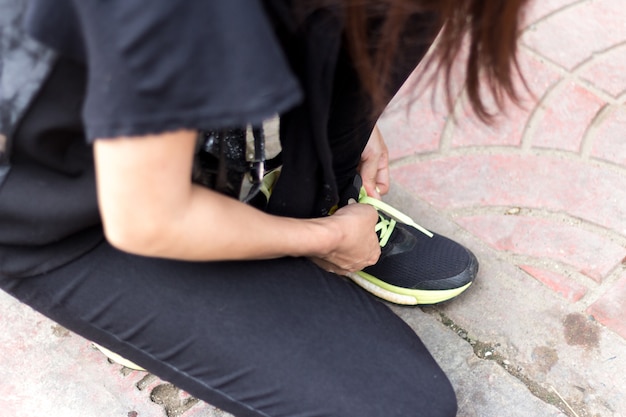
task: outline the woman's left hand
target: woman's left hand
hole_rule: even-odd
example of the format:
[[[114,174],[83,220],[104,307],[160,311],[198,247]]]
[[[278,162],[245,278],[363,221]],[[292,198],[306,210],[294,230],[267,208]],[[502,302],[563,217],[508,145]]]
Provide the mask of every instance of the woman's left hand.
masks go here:
[[[389,175],[389,163],[388,150],[381,133],[376,125],[361,156],[361,161],[359,167],[359,172],[362,178],[365,189],[368,195],[378,199],[389,191],[390,180]]]

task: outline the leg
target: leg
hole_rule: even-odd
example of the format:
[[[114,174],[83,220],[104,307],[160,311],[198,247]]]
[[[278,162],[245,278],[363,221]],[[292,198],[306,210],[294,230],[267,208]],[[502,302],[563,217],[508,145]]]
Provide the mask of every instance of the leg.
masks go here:
[[[105,243],[71,264],[43,276],[23,279],[0,278],[2,287],[16,297],[75,332],[112,350],[196,396],[238,416],[302,416],[307,415],[376,417],[383,416],[455,416],[456,399],[448,381],[413,331],[386,307],[341,278],[325,272],[303,259],[284,259],[254,262],[202,263],[179,262],[138,257],[122,253]]]
[[[344,47],[341,52],[336,69],[331,114],[328,127],[328,135],[333,155],[333,168],[337,182],[337,187],[343,195],[343,203],[350,196],[377,208],[381,216],[380,231],[382,254],[377,264],[349,276],[357,283],[377,296],[398,304],[432,304],[448,300],[459,295],[469,287],[476,276],[478,263],[474,255],[461,245],[443,236],[426,232],[419,227],[411,226],[412,221],[403,220],[399,223],[391,223],[405,216],[394,208],[374,199],[358,198],[360,185],[353,186],[361,154],[366,145],[379,113],[373,113],[369,100],[362,88],[352,61]],[[413,15],[404,29],[395,64],[392,70],[389,95],[393,96],[406,80],[427,51],[438,29],[436,15]],[[393,230],[383,238],[382,230],[388,231]]]
[[[378,118],[384,109],[373,111],[368,96],[360,84],[357,72],[347,50],[343,44],[336,67],[331,110],[328,127],[328,135],[334,159],[333,164],[339,190],[352,182],[363,150]],[[398,53],[390,77],[388,96],[392,98],[415,69],[426,53],[438,31],[437,18],[431,14],[413,15],[408,22],[402,38],[398,46]]]

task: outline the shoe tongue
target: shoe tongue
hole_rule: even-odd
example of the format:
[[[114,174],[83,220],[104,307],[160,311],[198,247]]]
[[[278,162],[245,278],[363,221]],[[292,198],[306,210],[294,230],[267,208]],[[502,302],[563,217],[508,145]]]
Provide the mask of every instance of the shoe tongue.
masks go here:
[[[394,228],[386,245],[381,248],[383,257],[406,252],[412,250],[415,246],[418,240],[409,231],[405,229],[406,226],[401,223],[397,223]],[[388,218],[385,214],[381,214],[386,218]]]

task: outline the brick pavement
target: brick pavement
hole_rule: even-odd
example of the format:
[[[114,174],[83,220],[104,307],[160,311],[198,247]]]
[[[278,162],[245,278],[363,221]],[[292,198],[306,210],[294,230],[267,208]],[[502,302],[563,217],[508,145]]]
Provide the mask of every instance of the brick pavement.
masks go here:
[[[520,64],[533,94],[523,94],[522,109],[509,104],[505,117],[499,117],[493,126],[484,126],[469,117],[463,94],[458,95],[455,109],[456,123],[442,105],[442,98],[425,93],[417,99],[404,89],[381,124],[383,132],[390,143],[394,181],[450,217],[462,227],[496,250],[507,259],[621,336],[626,338],[626,109],[626,8],[623,0],[537,1],[527,16],[526,27],[521,39]]]
[[[479,124],[465,108],[462,93],[455,107],[456,124],[444,108],[441,95],[412,97],[404,89],[380,125],[390,145],[394,183],[407,192],[391,194],[395,204],[412,215],[425,214],[426,225],[456,236],[475,250],[482,261],[481,275],[474,287],[455,303],[429,309],[395,309],[420,335],[452,379],[459,395],[460,417],[532,416],[613,417],[626,415],[623,403],[626,362],[626,270],[623,265],[626,254],[626,149],[626,11],[623,0],[538,0],[527,16],[519,60],[533,94],[523,94],[523,109],[511,105],[492,127]],[[54,417],[90,416],[149,417],[155,416],[204,417],[227,416],[153,376],[110,365],[89,343],[0,294],[0,360],[0,413],[20,417],[44,414]]]

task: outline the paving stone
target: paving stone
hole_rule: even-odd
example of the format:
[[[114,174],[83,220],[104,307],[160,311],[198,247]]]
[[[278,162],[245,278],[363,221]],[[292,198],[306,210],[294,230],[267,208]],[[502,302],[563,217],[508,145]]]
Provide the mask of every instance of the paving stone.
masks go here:
[[[420,161],[416,164],[396,167],[392,169],[394,179],[412,192],[441,209],[493,206],[526,207],[564,213],[607,228],[626,236],[626,207],[622,202],[626,201],[626,191],[623,174],[576,159],[567,159],[549,155],[515,155],[501,154],[487,155],[467,153],[461,156],[450,156]]]
[[[589,83],[609,94],[616,99],[626,92],[626,73],[624,70],[626,63],[626,45],[619,45],[601,54],[594,56],[592,61],[585,68],[578,72],[578,76]]]
[[[194,402],[190,407],[183,407],[178,401],[189,397],[184,392],[174,389],[162,404],[157,404],[150,399],[155,390],[169,385],[153,375],[146,384],[139,384],[150,375],[144,372],[131,371],[115,364],[110,364],[106,358],[92,347],[90,342],[66,330],[0,291],[0,320],[3,330],[0,337],[0,415],[15,417],[74,417],[97,416],[128,417],[166,417],[165,405],[174,411],[169,416],[200,417],[226,417],[231,416],[207,404]]]
[[[4,415],[15,417],[34,417],[44,414],[49,417],[106,416],[133,417],[166,417],[166,407],[171,417],[232,417],[231,415],[202,402],[193,402],[190,407],[180,406],[190,399],[188,395],[154,376],[147,373],[126,370],[118,365],[111,364],[84,339],[60,327],[0,292],[0,317],[4,320],[12,320],[12,326],[0,335],[0,358],[4,366],[0,369],[0,406]],[[500,417],[503,409],[507,410],[507,417],[520,417],[530,415],[541,417],[564,416],[557,409],[534,397],[522,383],[503,371],[496,363],[477,359],[469,345],[432,317],[413,307],[400,313],[418,333],[451,378],[460,402],[459,417]],[[15,334],[16,329],[23,330]]]
[[[562,74],[551,66],[546,63],[544,58],[529,53],[525,48],[520,46],[517,58],[523,80],[517,79],[517,88],[523,105],[529,103],[533,105],[525,107],[529,113],[533,111],[537,101],[541,101],[543,96],[549,91],[556,82],[563,78]],[[509,120],[511,123],[515,120]],[[523,85],[522,81],[526,82]]]
[[[544,56],[548,57],[566,69],[571,70],[587,60],[595,53],[603,51],[622,42],[626,37],[626,24],[623,18],[623,9],[624,5],[622,0],[599,0],[580,2],[568,8],[563,9],[536,24],[531,26],[522,36],[522,41]]]
[[[612,287],[597,301],[587,311],[593,315],[595,319],[616,332],[626,338],[626,273],[619,282]]]
[[[603,120],[598,122],[596,129],[591,155],[596,158],[621,165],[626,167],[626,108],[623,106],[615,106]]]
[[[532,146],[563,150],[575,152],[579,152],[585,132],[599,111],[606,103],[586,89],[569,81],[561,88],[556,89],[547,96],[542,103],[543,111],[535,122],[536,127],[532,142]]]
[[[492,356],[508,361],[509,367],[527,378],[540,392],[542,396],[555,398],[554,389],[575,408],[580,416],[620,417],[626,415],[626,403],[622,400],[626,392],[626,340],[612,330],[591,319],[582,306],[573,304],[508,261],[507,257],[499,256],[495,251],[451,221],[437,208],[407,192],[403,187],[395,186],[387,200],[393,205],[398,206],[422,224],[462,243],[475,253],[480,263],[479,274],[473,286],[457,299],[428,309],[435,318],[442,314],[465,336],[479,344],[477,350],[494,352]]]
[[[579,2],[579,0],[531,0],[525,14],[523,27],[536,23],[539,20],[544,18],[550,14]]]
[[[482,264],[477,282],[453,303],[423,309],[394,307],[395,311],[419,334],[450,377],[459,397],[460,417],[564,416],[550,404],[558,391],[583,417],[626,417],[626,275],[603,282],[603,293],[586,309],[579,300],[598,296],[577,280],[538,265],[550,265],[551,259],[574,266],[599,280],[619,260],[622,246],[571,224],[541,224],[542,236],[526,218],[498,216],[494,219],[466,214],[475,210],[512,207],[537,209],[555,219],[578,220],[596,229],[605,228],[608,235],[626,237],[626,155],[626,110],[614,102],[625,94],[626,9],[623,0],[534,0],[520,51],[521,65],[537,100],[525,97],[526,109],[512,109],[498,125],[483,127],[461,106],[459,125],[450,125],[440,91],[412,97],[407,84],[380,125],[394,159],[403,159],[392,171],[396,184],[389,201],[434,229],[458,240],[475,251]],[[147,374],[126,371],[109,363],[83,339],[66,331],[0,292],[0,410],[0,414],[15,417],[72,417],[85,416],[164,417],[167,406],[176,408],[190,399],[188,395]],[[225,413],[199,401],[175,415],[182,417],[230,417]],[[517,266],[495,248],[533,257],[537,262]],[[495,360],[480,359],[465,338],[482,343]],[[149,399],[154,391],[169,393],[169,401],[156,404]],[[454,73],[455,95],[460,92],[458,66]],[[606,99],[612,104],[595,120]],[[458,327],[443,326],[440,314]],[[576,80],[553,88],[560,79]],[[575,153],[586,149],[591,159]],[[590,142],[582,142],[590,126]],[[525,232],[530,238],[526,241],[517,239]],[[451,220],[462,222],[473,234]],[[538,391],[538,397],[532,395],[529,386]],[[557,71],[547,61],[563,67]]]
[[[15,417],[31,417],[43,415],[52,417],[113,416],[124,416],[133,411],[139,411],[143,415],[159,415],[159,408],[129,389],[119,389],[121,379],[115,370],[107,364],[103,357],[91,349],[84,339],[64,331],[48,320],[0,292],[0,318],[4,328],[0,335],[0,362],[0,392],[6,394],[0,397],[0,405],[3,415]]]
[[[524,130],[526,125],[528,114],[526,109],[509,104],[506,111],[506,115],[500,115],[496,116],[490,125],[485,124],[476,119],[468,109],[463,111],[463,116],[457,118],[451,138],[451,148],[458,148],[472,146],[520,146]],[[526,101],[526,105],[532,108],[534,105]],[[514,120],[513,124],[509,120]]]
[[[390,150],[390,159],[397,159],[417,153],[433,152],[438,150],[442,130],[446,122],[445,111],[445,105],[440,101],[432,101],[438,97],[428,94],[416,98],[406,97],[393,103],[381,118],[378,125],[384,138]]]
[[[456,391],[459,403],[458,417],[527,417],[562,417],[566,416],[555,407],[544,402],[532,395],[527,386],[508,373],[494,361],[480,359],[475,355],[471,346],[452,331],[443,326],[431,316],[413,308],[393,307],[393,310],[409,324],[421,338],[450,379]]]
[[[626,249],[604,237],[575,227],[559,218],[551,219],[510,215],[485,215],[483,216],[471,216],[455,219],[459,224],[495,249],[519,255],[524,255],[540,259],[551,259],[571,266],[581,273],[589,277],[597,282],[601,282],[626,255]]]
[[[446,97],[443,93],[445,80],[442,76],[433,77],[434,65],[427,67],[421,65],[416,69],[393,99],[378,123],[390,150],[390,159],[396,159],[418,153],[427,153],[439,150],[441,137],[449,118],[449,108]],[[452,101],[456,100],[463,90],[464,69],[457,65],[451,71],[450,83]],[[464,57],[468,52],[462,49],[459,56]]]
[[[561,295],[571,302],[578,302],[588,291],[587,287],[578,283],[570,278],[554,272],[528,265],[519,265],[523,270],[544,284],[557,293]]]
[[[516,83],[520,101],[517,105],[508,99],[502,112],[498,111],[489,93],[485,91],[483,96],[489,109],[495,116],[491,124],[482,123],[466,108],[462,109],[463,116],[457,117],[451,141],[451,147],[456,148],[470,146],[520,146],[529,120],[545,92],[562,77],[555,71],[540,60],[522,50],[518,55],[520,70],[526,85],[519,78]]]

